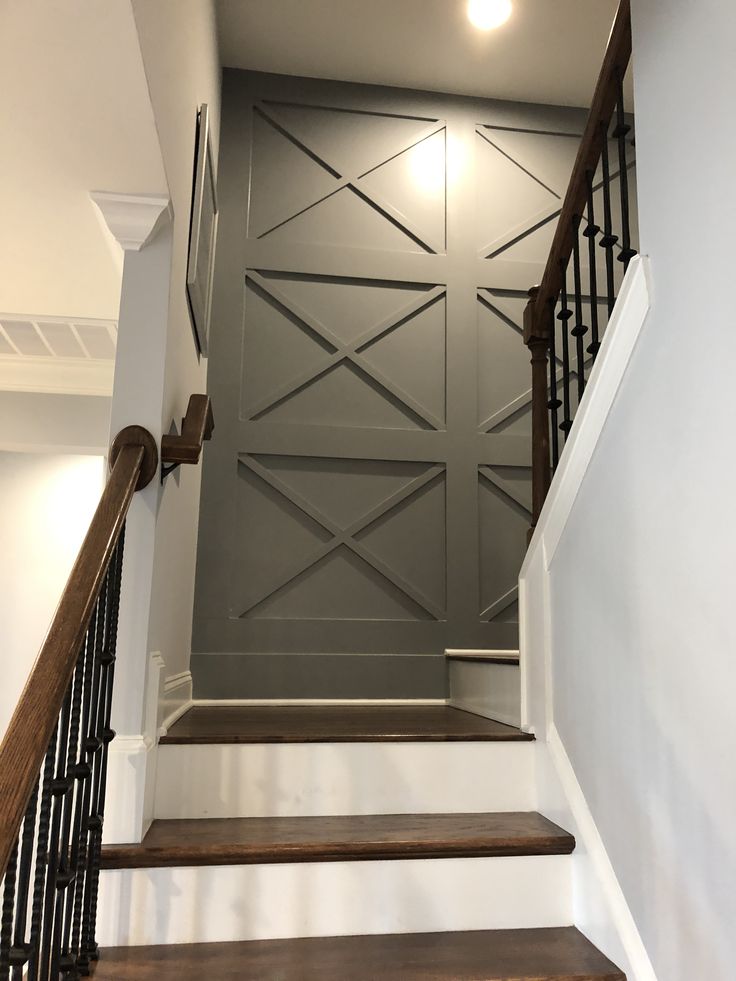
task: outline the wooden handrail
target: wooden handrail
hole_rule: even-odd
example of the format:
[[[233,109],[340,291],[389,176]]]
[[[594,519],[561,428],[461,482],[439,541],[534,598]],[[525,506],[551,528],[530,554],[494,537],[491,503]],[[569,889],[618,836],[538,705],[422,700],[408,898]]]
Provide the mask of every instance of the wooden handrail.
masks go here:
[[[50,627],[0,747],[0,876],[4,873],[48,747],[112,556],[121,534],[133,494],[153,477],[157,468],[157,449],[155,439],[142,427],[129,427],[119,433],[110,450],[111,473],[63,592]]]
[[[630,0],[620,0],[619,5],[596,86],[587,121],[575,162],[541,283],[534,299],[535,317],[541,321],[546,319],[545,309],[555,301],[562,287],[564,271],[572,253],[575,232],[574,219],[584,213],[587,195],[587,174],[597,169],[607,135],[609,123],[616,104],[620,83],[627,69],[632,47]]]
[[[214,428],[214,418],[210,399],[207,395],[195,394],[190,397],[185,417],[182,420],[181,435],[164,435],[162,439],[161,452],[161,461],[164,475],[180,464],[195,464],[199,462],[203,443],[211,438]]]

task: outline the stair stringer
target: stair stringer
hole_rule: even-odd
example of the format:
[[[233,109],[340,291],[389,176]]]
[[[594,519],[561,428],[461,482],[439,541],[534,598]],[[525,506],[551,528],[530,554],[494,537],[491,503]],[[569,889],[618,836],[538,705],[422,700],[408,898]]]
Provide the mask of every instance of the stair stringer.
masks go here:
[[[576,837],[576,849],[572,859],[574,923],[581,932],[623,970],[630,981],[656,981],[654,970],[583,790],[556,725],[553,681],[554,651],[550,589],[550,566],[650,308],[650,277],[648,257],[638,256],[631,262],[562,457],[532,539],[519,577],[520,655],[522,691],[522,728],[535,733],[535,767],[538,807],[545,816],[569,830]]]

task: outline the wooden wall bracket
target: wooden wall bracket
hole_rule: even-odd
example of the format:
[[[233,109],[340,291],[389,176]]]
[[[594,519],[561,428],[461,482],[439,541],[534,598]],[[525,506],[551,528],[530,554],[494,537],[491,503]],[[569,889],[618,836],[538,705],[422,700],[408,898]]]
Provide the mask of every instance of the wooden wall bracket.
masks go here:
[[[203,443],[211,438],[214,428],[214,419],[210,397],[205,395],[195,394],[190,397],[186,413],[182,420],[181,433],[177,435],[164,435],[161,444],[161,482],[181,464],[197,464],[200,459]]]

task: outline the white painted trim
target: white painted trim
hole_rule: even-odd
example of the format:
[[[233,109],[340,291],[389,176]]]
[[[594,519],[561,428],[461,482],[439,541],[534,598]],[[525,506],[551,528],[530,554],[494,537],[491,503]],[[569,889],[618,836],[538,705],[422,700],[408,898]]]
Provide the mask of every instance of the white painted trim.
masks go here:
[[[193,699],[191,705],[196,706],[238,706],[251,707],[326,706],[350,705],[357,706],[382,705],[443,706],[448,703],[448,699]]]
[[[631,262],[625,277],[597,359],[593,368],[570,435],[538,522],[520,574],[523,580],[528,565],[533,559],[537,548],[544,542],[545,568],[549,568],[585,475],[650,309],[650,274],[648,256],[637,256]]]
[[[114,361],[76,358],[38,357],[11,355],[0,355],[0,390],[102,396],[111,397],[113,388]]]
[[[449,659],[476,659],[481,660],[493,658],[506,660],[511,664],[516,664],[519,660],[519,650],[487,650],[465,649],[445,649],[445,657]]]
[[[166,735],[171,726],[191,708],[193,703],[192,696],[192,678],[191,671],[187,670],[166,678],[162,686],[159,701],[159,713],[165,713],[158,726],[158,738]],[[173,701],[174,707],[170,708]]]
[[[156,746],[147,735],[117,735],[109,746],[104,835],[104,843],[124,843],[141,841],[152,821],[146,815],[146,781],[150,763],[151,752]]]
[[[100,191],[90,191],[90,198],[98,208],[110,232],[124,250],[139,251],[153,238],[161,226],[172,219],[173,213],[168,196],[159,194],[134,194]]]
[[[629,962],[625,972],[631,981],[657,981],[654,970],[593,817],[561,739],[553,724],[548,731],[546,749],[574,821],[577,851],[592,866],[591,870],[601,890],[607,913]],[[596,935],[601,926],[591,915],[588,902],[581,910],[578,884],[574,883],[575,924],[596,944],[621,965],[619,951],[606,951],[605,937]]]
[[[571,432],[524,561],[519,579],[520,635],[522,686],[522,728],[537,733],[537,787],[540,810],[575,834],[578,844],[574,857],[575,924],[634,981],[656,981],[651,964],[595,822],[555,724],[553,643],[550,570],[554,557],[650,309],[651,282],[648,258],[640,255],[631,262]]]

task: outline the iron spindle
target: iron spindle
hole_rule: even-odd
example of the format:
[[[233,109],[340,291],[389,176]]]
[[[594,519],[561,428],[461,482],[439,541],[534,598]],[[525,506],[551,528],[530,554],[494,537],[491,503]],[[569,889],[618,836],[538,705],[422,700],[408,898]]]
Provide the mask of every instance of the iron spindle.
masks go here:
[[[24,818],[20,846],[18,869],[18,891],[16,901],[15,928],[11,960],[13,981],[22,981],[23,967],[27,961],[30,953],[26,938],[26,931],[31,877],[34,854],[34,842],[39,791],[39,783],[37,779]]]
[[[586,350],[591,355],[594,361],[600,346],[598,327],[598,309],[596,255],[596,237],[601,229],[595,223],[593,192],[593,184],[594,174],[590,170],[586,172],[587,194],[587,219],[584,234],[588,240],[589,264],[590,302],[591,332],[591,342]]]
[[[0,917],[0,978],[4,981],[9,978],[15,907],[17,860],[18,847],[16,843],[10,856],[4,878],[2,905],[2,911]]]
[[[603,234],[598,245],[605,250],[607,301],[608,317],[612,314],[615,303],[614,247],[618,241],[618,236],[613,233],[612,227],[610,166],[608,140],[608,127],[607,124],[604,128],[604,136],[602,152],[603,193],[604,213]]]
[[[52,802],[51,823],[48,848],[41,942],[40,963],[41,978],[45,981],[50,975],[56,952],[54,943],[57,936],[57,891],[59,887],[60,845],[62,826],[63,799],[67,789],[66,770],[66,754],[69,735],[71,700],[71,685],[69,685],[63,703],[59,721],[55,776],[51,785]]]
[[[29,943],[30,951],[28,971],[28,981],[38,981],[43,923],[44,896],[48,855],[48,844],[52,804],[52,788],[58,729],[58,722],[45,756],[40,801],[34,879],[34,886],[31,913],[31,923]]]
[[[562,287],[560,297],[560,310],[556,317],[561,323],[562,351],[563,375],[562,379],[563,385],[563,420],[559,427],[565,440],[572,425],[570,406],[570,371],[568,322],[574,314],[568,304],[567,275],[567,269],[564,269],[562,275]]]
[[[558,410],[562,404],[557,394],[557,367],[555,327],[553,322],[549,344],[549,387],[550,397],[548,401],[548,407],[550,411],[552,464],[553,472],[556,468],[559,458]]]
[[[623,77],[619,75],[618,82],[617,105],[616,109],[617,123],[614,133],[618,143],[620,196],[622,229],[621,240],[621,250],[618,258],[624,265],[625,271],[628,267],[630,261],[636,254],[636,250],[631,249],[630,232],[628,178],[626,152],[626,137],[631,127],[626,123],[624,106]]]
[[[584,369],[584,359],[585,355],[583,338],[589,328],[583,323],[580,254],[579,232],[582,216],[575,216],[573,232],[573,263],[574,285],[575,317],[575,325],[571,331],[576,340],[577,380],[578,403],[582,398],[585,386]]]

